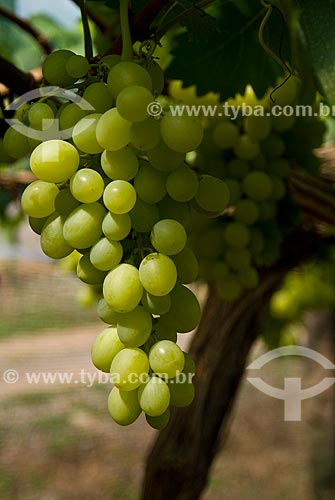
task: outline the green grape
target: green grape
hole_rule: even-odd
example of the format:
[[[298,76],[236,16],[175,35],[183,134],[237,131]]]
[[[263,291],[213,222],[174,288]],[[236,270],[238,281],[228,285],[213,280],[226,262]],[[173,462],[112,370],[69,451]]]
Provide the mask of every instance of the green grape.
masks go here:
[[[144,258],[141,263],[139,269],[139,278],[145,290],[151,294],[157,296],[169,294],[176,284],[177,276],[176,268],[174,262],[166,255],[159,253],[151,253]]]
[[[225,249],[225,243],[222,237],[222,230],[221,226],[215,225],[202,232],[202,238],[200,239],[197,234],[197,241],[195,245],[195,251],[199,256],[208,258],[213,259],[217,259],[222,253]],[[207,244],[203,245],[204,240]]]
[[[163,142],[159,142],[154,148],[149,150],[147,154],[149,160],[152,166],[158,170],[165,172],[171,171],[179,167],[183,164],[185,158],[185,154],[176,152],[171,149]]]
[[[259,171],[254,171],[247,174],[243,181],[243,188],[246,194],[252,199],[256,201],[261,201],[265,200],[271,196],[273,188],[272,182],[270,177],[266,173]]]
[[[152,328],[152,323],[151,314],[142,306],[139,305],[129,312],[118,315],[117,330],[118,335],[122,343],[127,347],[139,347],[145,343],[149,339]]]
[[[179,222],[172,219],[162,219],[155,224],[151,230],[150,239],[153,246],[157,251],[165,254],[166,255],[173,255],[179,253],[185,247],[187,240],[187,236],[186,232],[184,228]]]
[[[27,186],[22,195],[21,201],[21,205],[24,212],[31,217],[42,218],[47,217],[55,211],[55,199],[59,192],[58,188],[55,184],[38,180],[33,182]]]
[[[11,158],[18,159],[22,158],[30,153],[31,147],[26,136],[22,134],[13,128],[8,128],[5,133],[3,140],[3,147],[5,151]]]
[[[111,392],[108,399],[108,406],[109,412],[114,421],[118,424],[124,426],[132,424],[139,416],[142,411],[138,401],[138,390],[127,391],[121,390],[116,387],[114,387]]]
[[[138,400],[141,407],[144,412],[148,415],[152,417],[156,417],[161,415],[168,409],[170,401],[170,393],[168,385],[160,378],[155,376],[151,376],[148,381],[139,388],[138,393]]]
[[[230,121],[224,121],[218,124],[214,129],[212,133],[212,138],[214,145],[221,150],[234,148],[239,138],[239,127]]]
[[[44,225],[48,217],[38,218],[29,216],[28,221],[29,219],[29,225],[32,230],[37,234],[40,235],[42,231]]]
[[[244,134],[239,137],[237,142],[234,148],[234,152],[236,156],[240,159],[245,160],[250,160],[255,159],[259,155],[260,151],[260,147],[258,142],[253,141],[248,135]]]
[[[96,132],[96,138],[101,147],[110,151],[115,151],[124,148],[130,141],[130,132],[131,122],[128,121],[121,117],[116,108],[112,108],[105,112],[101,117],[97,125]]]
[[[221,260],[219,260],[214,263],[212,270],[212,277],[213,277],[218,281],[222,280],[223,279],[228,275],[230,274],[230,271],[228,266],[227,263]]]
[[[80,55],[73,55],[66,60],[65,67],[67,73],[72,77],[77,79],[80,78],[84,77],[88,72],[90,67],[88,60],[84,57]]]
[[[236,205],[236,210],[235,208],[234,216],[237,221],[247,225],[252,225],[258,220],[260,213],[258,205],[252,200],[248,199],[244,199],[239,201]]]
[[[138,305],[142,296],[143,288],[140,281],[138,269],[133,265],[125,263],[121,263],[108,273],[104,281],[103,288],[103,292],[104,298],[109,306],[118,313],[125,313],[130,311]]]
[[[242,160],[238,158],[233,158],[228,164],[228,171],[230,176],[235,179],[243,179],[243,178],[247,173],[250,169],[250,166],[248,162],[244,160]]]
[[[266,139],[261,142],[261,147],[266,156],[271,159],[280,157],[284,154],[286,147],[286,146],[282,138],[277,135],[278,134],[271,133]]]
[[[257,227],[253,227],[251,228],[250,229],[250,237],[249,248],[253,257],[259,255],[262,251],[264,247],[264,238],[262,233]]]
[[[136,190],[138,196],[146,203],[152,204],[156,203],[160,201],[164,198],[166,194],[165,179],[165,175],[155,169],[147,162],[142,162],[141,167],[134,180],[134,186]]]
[[[105,205],[110,212],[117,214],[123,214],[127,213],[131,211],[135,205],[136,201],[136,192],[133,186],[129,182],[122,180],[116,180],[109,183],[106,187],[103,196],[103,200]]]
[[[151,369],[159,376],[168,379],[173,378],[183,370],[185,362],[183,351],[179,347],[177,344],[168,340],[163,340],[154,344],[149,351],[149,361]]]
[[[131,219],[129,214],[115,214],[108,212],[105,217],[102,224],[102,230],[104,235],[110,240],[115,241],[119,241],[125,239],[128,235],[131,229]]]
[[[199,183],[198,178],[196,174],[192,169],[185,165],[173,170],[168,176],[166,182],[166,188],[168,193],[171,198],[177,201],[182,202],[190,201],[196,194],[198,189]]]
[[[178,202],[174,200],[169,196],[165,196],[165,198],[158,203],[158,207],[159,213],[161,218],[168,218],[176,220],[181,223],[186,228],[190,223],[191,219],[191,215],[190,208],[189,204],[185,202]]]
[[[106,272],[99,270],[91,263],[90,259],[90,255],[87,253],[82,256],[77,265],[77,275],[80,280],[88,284],[95,285],[101,285],[106,275]]]
[[[71,129],[87,114],[87,111],[78,106],[78,104],[74,103],[70,103],[62,108],[58,118],[59,120],[59,126],[60,130],[64,130]]]
[[[51,127],[53,123],[54,119],[54,115],[53,111],[50,106],[46,104],[41,102],[33,103],[28,112],[28,116],[29,122],[31,127],[38,130],[45,130]]]
[[[157,206],[153,204],[149,204],[145,203],[139,198],[137,198],[134,208],[129,213],[133,229],[138,232],[150,232],[153,226],[159,219],[159,214]]]
[[[170,405],[177,407],[185,407],[190,405],[194,399],[195,395],[195,391],[193,383],[187,380],[178,381],[178,377],[175,379],[169,380],[168,385],[170,392]]]
[[[117,151],[104,151],[101,157],[101,165],[103,170],[107,176],[113,180],[123,180],[128,181],[134,178],[138,172],[139,164],[138,159],[134,152],[128,147],[126,147]]]
[[[226,178],[225,183],[228,188],[230,194],[229,197],[229,205],[232,206],[236,205],[237,203],[240,199],[242,194],[241,189],[241,183],[234,179],[227,179]]]
[[[42,143],[35,148],[30,157],[30,164],[32,172],[40,179],[47,182],[61,183],[67,181],[78,169],[80,159],[78,152],[74,146],[67,142],[60,140],[49,140]]]
[[[222,300],[227,301],[233,301],[238,299],[242,292],[242,287],[239,281],[236,276],[232,274],[227,274],[221,281],[217,281],[216,285],[217,291]]]
[[[104,372],[109,373],[110,371],[111,364],[114,358],[125,346],[120,340],[115,327],[108,327],[101,332],[96,338],[92,346],[91,353],[92,362],[96,368]]]
[[[76,208],[81,204],[77,199],[73,197],[69,187],[67,187],[60,190],[57,194],[55,201],[55,210],[61,215],[68,215]]]
[[[144,308],[150,313],[154,315],[162,315],[166,314],[169,310],[171,306],[171,299],[169,295],[160,296],[156,296],[152,295],[145,290],[144,289],[142,297],[141,302]]]
[[[116,325],[117,321],[118,313],[115,312],[107,303],[103,297],[98,301],[97,309],[97,313],[100,319],[104,322],[111,325]]]
[[[246,133],[251,139],[256,141],[265,139],[269,134],[271,130],[271,119],[267,116],[262,116],[253,115],[245,117],[244,122],[244,129]]]
[[[279,87],[275,89],[273,93],[273,97],[276,105],[284,106],[288,104],[293,104],[297,97],[299,90],[301,86],[301,82],[298,77],[291,75],[289,79],[285,83]]]
[[[121,56],[117,54],[110,54],[101,58],[100,63],[107,65],[109,69],[110,69],[121,61]]]
[[[148,117],[148,113],[147,108],[149,104],[153,102],[154,99],[152,94],[147,88],[136,85],[126,87],[119,92],[116,101],[116,106],[118,111],[123,118],[132,122],[140,122],[144,120]]]
[[[123,249],[121,244],[117,241],[111,241],[106,238],[101,238],[98,242],[94,244],[90,251],[90,259],[93,265],[98,269],[104,271],[108,271],[114,268],[121,261],[123,254]]]
[[[290,169],[290,165],[288,161],[282,158],[277,158],[279,159],[274,159],[270,162],[267,165],[267,169],[269,173],[277,176],[281,178],[286,178],[289,174]]]
[[[285,132],[292,128],[295,123],[296,119],[297,118],[293,115],[289,116],[282,115],[278,116],[272,116],[272,127],[274,131],[282,133]]]
[[[157,95],[161,94],[164,88],[165,81],[164,78],[164,73],[162,69],[158,63],[156,61],[152,60],[147,60],[146,63],[145,67],[151,78],[152,82],[152,92]]]
[[[259,220],[264,221],[270,220],[275,218],[277,214],[277,210],[278,211],[276,202],[275,202],[271,200],[267,200],[258,203],[259,211]]]
[[[173,326],[180,333],[185,333],[191,331],[199,324],[201,313],[199,302],[193,292],[183,285],[178,285],[170,292],[171,302],[171,307],[168,313],[164,317],[164,322]]]
[[[200,180],[198,189],[195,198],[196,201],[202,209],[211,212],[221,212],[228,206],[229,200],[229,189],[225,183],[225,182],[220,179],[219,178],[207,175],[203,175]]]
[[[247,226],[239,222],[231,222],[226,225],[224,232],[224,238],[228,244],[234,247],[240,248],[244,248],[248,244],[250,240],[250,232]]]
[[[196,149],[200,145],[203,138],[203,128],[201,122],[198,117],[186,116],[172,116],[171,114],[167,114],[160,120],[161,134],[162,138],[169,148],[180,153],[185,153]]]
[[[44,78],[52,85],[66,86],[66,87],[71,85],[75,82],[77,78],[70,75],[66,70],[66,63],[71,57],[75,55],[72,51],[66,50],[57,50],[47,56],[42,65],[42,70]]]
[[[178,342],[177,341],[177,331],[172,326],[167,324],[162,320],[158,320],[154,327],[154,334],[157,341],[164,340],[168,340],[174,343]]]
[[[74,248],[79,249],[86,249],[93,245],[99,240],[102,235],[102,231],[101,227],[103,219],[106,213],[106,211],[100,203],[95,202],[88,204],[83,204],[76,208],[68,215],[64,225],[64,237],[69,244]]]
[[[115,386],[125,391],[131,391],[137,388],[146,381],[149,370],[149,361],[147,356],[141,349],[132,347],[127,347],[120,351],[114,358],[112,362],[110,371],[112,376],[112,381]]]
[[[134,62],[123,61],[113,66],[108,75],[107,81],[108,87],[113,97],[117,98],[120,92],[124,89],[131,86],[135,85],[143,87],[147,89],[151,92],[152,90],[152,82],[151,78],[149,74],[145,69]]]
[[[94,113],[96,114],[91,114],[80,119],[78,123],[74,127],[72,133],[72,138],[75,145],[79,150],[89,154],[94,154],[101,153],[103,149],[96,139],[96,131],[99,120],[102,115],[98,113]]]
[[[260,170],[265,171],[268,167],[268,161],[265,157],[263,153],[261,152],[257,157],[249,162],[251,166],[252,170]],[[245,176],[246,175],[242,176],[245,177]]]
[[[98,172],[89,168],[85,168],[78,170],[70,180],[70,190],[74,198],[83,203],[91,203],[99,200],[103,194],[104,190],[104,182],[102,178]]]
[[[229,264],[230,268],[236,271],[243,269],[249,266],[251,261],[251,254],[247,249],[243,248],[239,249],[234,247],[229,247],[225,254],[225,261]]]
[[[110,93],[107,85],[102,82],[95,82],[87,86],[83,94],[83,98],[94,108],[95,113],[104,113],[112,107],[114,102],[113,98]]]
[[[49,257],[54,259],[58,259],[63,258],[67,256],[72,253],[73,249],[65,240],[63,234],[63,229],[65,220],[65,216],[55,213],[50,215],[43,227],[41,234],[40,243],[42,251]]]
[[[257,271],[254,267],[250,266],[247,267],[242,269],[238,272],[238,278],[242,286],[248,288],[254,288],[258,286],[259,282],[259,275]]]
[[[169,407],[165,412],[158,416],[154,416],[154,417],[147,415],[145,417],[148,424],[153,428],[157,430],[161,430],[165,428],[167,425],[169,421],[170,417],[170,412]]]
[[[156,147],[160,140],[160,126],[158,121],[150,117],[140,122],[134,123],[131,125],[130,134],[130,141],[133,146],[140,151],[146,152]]]
[[[177,254],[176,254],[171,257],[176,266],[177,272],[177,277],[180,282],[184,284],[188,284],[193,282],[197,279],[199,272],[199,264],[197,258],[191,248],[185,246],[183,250]]]
[[[280,177],[274,176],[271,177],[272,186],[273,188],[271,197],[275,200],[279,200],[283,198],[285,196],[286,192],[286,187],[283,181]]]

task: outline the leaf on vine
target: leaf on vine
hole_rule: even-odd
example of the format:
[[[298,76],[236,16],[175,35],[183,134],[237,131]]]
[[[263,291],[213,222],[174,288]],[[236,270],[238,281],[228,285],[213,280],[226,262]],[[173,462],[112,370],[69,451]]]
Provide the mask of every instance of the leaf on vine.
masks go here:
[[[188,35],[188,39],[190,42],[197,41],[208,41],[211,33],[220,31],[218,26],[217,19],[213,16],[202,9],[195,6],[195,5],[188,2],[177,2],[184,10],[184,12],[189,12],[187,16],[180,24],[187,29]]]
[[[183,80],[184,87],[195,84],[199,95],[205,94],[209,91],[219,92],[223,101],[238,92],[243,93],[247,84],[251,84],[259,97],[263,96],[269,86],[274,85],[278,77],[283,74],[282,69],[260,45],[258,37],[259,28],[266,11],[258,0],[237,0],[236,2],[226,1],[220,2],[214,11],[220,31],[210,33],[207,41],[197,39],[189,43],[187,32],[175,36],[173,41],[177,46],[172,52],[174,57],[167,71],[168,78]],[[284,43],[282,49],[283,19],[275,9],[264,30],[264,38],[266,43],[277,54],[281,50],[280,56],[289,61],[288,38],[288,32],[284,38]]]

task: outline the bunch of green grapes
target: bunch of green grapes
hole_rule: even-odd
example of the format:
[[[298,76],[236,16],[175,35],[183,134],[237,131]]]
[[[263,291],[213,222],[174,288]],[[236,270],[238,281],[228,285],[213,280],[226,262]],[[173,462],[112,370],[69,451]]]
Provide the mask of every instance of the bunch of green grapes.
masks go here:
[[[284,232],[292,223],[294,208],[289,214],[285,213],[291,202],[287,193],[287,178],[289,174],[292,158],[287,146],[290,136],[296,133],[297,126],[302,127],[293,116],[274,116],[271,112],[271,105],[268,100],[258,101],[249,86],[244,96],[239,96],[228,102],[236,107],[244,103],[255,108],[261,103],[266,111],[262,114],[239,115],[235,121],[227,116],[217,116],[209,120],[202,142],[193,161],[193,165],[205,178],[207,174],[217,176],[224,181],[230,192],[229,208],[219,218],[213,219],[196,214],[193,218],[193,232],[190,238],[190,245],[200,262],[200,275],[207,280],[214,282],[221,297],[225,300],[236,300],[245,289],[256,287],[259,281],[259,268],[273,264],[280,256],[280,248]],[[292,77],[289,87],[294,100],[298,90],[299,81]],[[287,97],[280,88],[278,102],[287,102]],[[317,145],[314,142],[303,146],[311,151]],[[196,203],[201,197],[201,190],[195,198]],[[322,126],[317,139],[322,139]]]
[[[198,325],[201,312],[197,298],[187,286],[198,278],[198,260],[188,244],[189,228],[194,204],[199,212],[221,214],[228,206],[229,192],[228,185],[216,176],[199,173],[186,162],[186,155],[198,148],[203,139],[203,126],[200,118],[185,116],[175,117],[167,110],[159,117],[151,117],[147,107],[155,101],[164,84],[163,72],[157,63],[150,59],[124,61],[118,56],[108,56],[95,65],[95,77],[82,59],[61,50],[50,55],[43,64],[44,77],[49,83],[75,88],[75,79],[81,78],[78,93],[94,107],[94,111],[85,112],[75,103],[53,102],[56,109],[42,101],[31,104],[25,111],[31,126],[42,127],[45,117],[59,119],[61,129],[73,128],[70,140],[60,138],[47,140],[36,145],[30,156],[30,166],[37,179],[26,188],[22,196],[22,206],[29,218],[31,228],[40,235],[41,248],[46,255],[56,260],[74,255],[77,277],[90,286],[93,295],[102,290],[98,305],[98,315],[108,326],[98,336],[92,347],[92,361],[98,369],[110,373],[114,386],[108,400],[109,412],[118,424],[127,425],[135,421],[143,410],[151,427],[162,428],[168,423],[170,406],[186,406],[192,402],[195,393],[192,379],[195,370],[194,361],[177,346],[177,333],[191,332]]]

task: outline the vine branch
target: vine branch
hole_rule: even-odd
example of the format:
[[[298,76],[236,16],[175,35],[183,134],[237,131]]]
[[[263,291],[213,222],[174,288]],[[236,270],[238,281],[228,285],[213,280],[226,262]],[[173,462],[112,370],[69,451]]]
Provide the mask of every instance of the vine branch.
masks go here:
[[[32,36],[38,43],[45,54],[50,54],[53,50],[47,38],[36,29],[27,21],[19,17],[15,14],[9,10],[1,6],[0,7],[0,16],[10,21]]]
[[[17,95],[21,95],[33,89],[38,87],[38,83],[36,81],[34,77],[31,73],[26,73],[17,68],[14,64],[9,61],[1,56],[0,57],[0,81],[7,87]]]
[[[108,24],[103,22],[103,21],[99,16],[95,14],[94,10],[87,5],[86,6],[86,10],[87,14],[100,30],[103,34],[104,33],[109,30],[108,29]],[[81,0],[72,0],[72,2],[78,6],[80,9]]]

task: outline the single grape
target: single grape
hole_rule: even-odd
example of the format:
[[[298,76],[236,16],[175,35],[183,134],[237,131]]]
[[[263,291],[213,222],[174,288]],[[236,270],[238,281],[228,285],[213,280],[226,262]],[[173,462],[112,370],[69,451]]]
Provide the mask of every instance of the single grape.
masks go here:
[[[145,152],[151,150],[157,146],[160,140],[160,126],[158,121],[150,117],[142,121],[132,124],[130,130],[130,142],[137,150]]]
[[[178,381],[178,377],[175,379],[169,380],[168,384],[170,392],[170,405],[177,407],[185,407],[190,405],[194,399],[195,395],[195,391],[193,383],[186,380]]]
[[[103,147],[99,144],[97,140],[96,135],[97,126],[102,115],[98,113],[94,113],[84,117],[79,120],[74,127],[72,133],[72,138],[75,145],[79,150],[89,154],[95,154],[103,152]]]
[[[177,278],[177,271],[174,262],[166,255],[159,253],[151,253],[144,258],[141,263],[139,269],[139,278],[145,290],[151,294],[157,296],[167,295],[175,286]]]
[[[250,232],[247,226],[239,222],[231,222],[226,225],[224,232],[224,238],[231,246],[239,248],[243,248],[249,243],[250,239]]]
[[[122,240],[127,237],[131,229],[131,220],[129,214],[115,214],[108,212],[105,217],[102,224],[102,230],[104,234],[109,240],[114,241],[114,240],[118,241]]]
[[[97,309],[97,313],[100,319],[104,322],[108,324],[116,326],[117,322],[118,313],[117,313],[107,304],[106,300],[102,297],[98,302]]]
[[[132,424],[138,417],[142,411],[138,401],[138,390],[127,391],[121,390],[116,387],[114,387],[110,393],[108,400],[108,406],[109,412],[115,422],[120,425],[124,426]]]
[[[56,212],[48,217],[44,225],[41,234],[40,243],[42,251],[49,257],[55,259],[59,259],[63,258],[72,253],[73,249],[65,240],[63,234],[63,229],[65,220],[65,216],[60,215]]]
[[[259,143],[251,139],[247,134],[244,134],[239,137],[237,142],[234,147],[234,152],[236,156],[240,159],[245,160],[250,160],[254,159],[258,156],[260,152],[260,148]]]
[[[232,206],[236,205],[237,203],[240,199],[242,194],[241,189],[241,183],[234,179],[227,179],[226,178],[225,183],[228,188],[229,192],[229,205]]]
[[[28,116],[29,122],[31,127],[40,130],[45,130],[51,127],[54,122],[54,114],[52,108],[47,104],[40,102],[32,104],[28,112]]]
[[[143,289],[139,276],[139,270],[133,265],[125,263],[121,263],[108,273],[104,281],[103,288],[103,295],[108,305],[117,312],[122,313],[129,312],[137,306],[141,300]]]
[[[88,60],[84,57],[80,55],[73,55],[66,60],[65,67],[67,73],[72,77],[77,79],[83,77],[88,73],[89,69],[89,64]]]
[[[85,88],[83,95],[83,99],[89,103],[93,108],[94,113],[104,113],[112,107],[114,102],[113,97],[112,97],[106,84],[102,82],[94,82]]]
[[[48,217],[38,218],[29,216],[29,218],[28,219],[30,228],[37,234],[40,235],[42,231],[44,225]]]
[[[113,66],[108,75],[107,83],[110,91],[113,97],[117,98],[120,92],[124,89],[131,86],[135,85],[143,87],[147,89],[151,92],[152,88],[152,82],[151,78],[149,74],[145,69],[134,62],[123,61]]]
[[[142,297],[141,302],[144,308],[150,313],[154,315],[162,315],[166,314],[169,310],[171,306],[171,299],[169,295],[160,296],[156,296],[152,295],[145,290],[144,289]]]
[[[165,175],[155,169],[147,162],[142,162],[141,167],[134,180],[134,186],[136,190],[137,194],[144,202],[149,204],[158,202],[164,198],[166,194],[165,179]]]
[[[189,167],[185,165],[178,168],[172,171],[168,176],[166,182],[166,188],[168,193],[171,198],[177,201],[182,202],[190,201],[196,194],[198,189],[199,183],[198,178],[195,172]]]
[[[251,254],[247,249],[243,248],[229,247],[225,254],[225,261],[229,264],[230,268],[237,271],[242,270],[246,268],[250,265],[251,259]]]
[[[149,351],[149,361],[151,369],[159,376],[167,379],[176,377],[177,374],[183,370],[185,362],[183,351],[175,343],[168,340],[163,340],[154,344]]]
[[[94,285],[98,285],[102,284],[104,279],[106,275],[106,272],[97,269],[91,262],[89,253],[85,253],[81,258],[78,263],[77,268],[77,275],[80,280],[88,284]]]
[[[182,224],[186,229],[191,221],[191,213],[189,204],[186,202],[179,202],[172,199],[168,194],[165,198],[158,203],[158,207],[159,213],[161,218],[168,218],[176,220]]]
[[[164,429],[167,425],[169,421],[170,417],[170,412],[169,407],[165,412],[158,416],[153,417],[148,415],[145,416],[147,422],[151,427],[155,429],[160,430]]]
[[[136,85],[126,87],[120,91],[117,97],[116,102],[116,106],[118,111],[123,118],[132,122],[140,122],[144,120],[148,117],[148,113],[147,108],[149,104],[153,102],[154,99],[152,94],[147,88]]]
[[[216,284],[217,291],[222,300],[227,301],[233,301],[238,299],[242,292],[242,288],[240,283],[237,277],[233,273],[225,276],[222,280],[217,281]]]
[[[173,255],[178,253],[185,247],[187,240],[187,235],[185,230],[183,226],[178,222],[172,219],[162,219],[153,226],[150,236],[151,242],[153,246],[157,251],[165,254],[166,255]]]
[[[108,271],[112,269],[119,264],[122,258],[123,254],[123,249],[121,244],[117,241],[111,241],[106,238],[102,238],[96,243],[92,247],[90,251],[90,259],[93,265],[98,269],[104,271]]]
[[[203,138],[203,128],[199,118],[185,115],[183,116],[172,116],[170,113],[163,116],[160,122],[162,139],[166,143],[168,147],[175,151],[182,153],[194,150],[200,145]]]
[[[152,60],[147,60],[145,66],[145,67],[151,78],[152,82],[152,92],[157,95],[161,94],[164,88],[165,81],[164,78],[164,73],[162,69],[158,63],[156,61]]]
[[[123,180],[128,181],[134,178],[138,172],[139,164],[138,159],[134,152],[128,147],[126,147],[117,151],[104,151],[101,157],[101,165],[103,170],[107,176],[113,180]]]
[[[120,339],[123,344],[128,347],[139,347],[145,343],[149,339],[152,328],[152,323],[151,314],[142,306],[139,305],[129,312],[118,315],[117,332]]]
[[[115,327],[108,327],[101,332],[96,338],[92,346],[91,353],[92,362],[96,368],[104,372],[109,373],[110,371],[111,364],[114,358],[125,346],[120,340]]]
[[[252,199],[256,201],[261,201],[265,200],[271,196],[273,188],[273,183],[272,185],[271,179],[266,173],[259,171],[254,171],[247,174],[243,181],[243,188],[246,194]]]
[[[72,51],[66,50],[57,50],[47,56],[42,65],[42,70],[44,78],[52,85],[57,85],[62,87],[71,85],[75,82],[77,78],[72,76],[67,72],[66,68],[66,64],[69,59],[75,55]]]
[[[212,139],[216,147],[223,150],[233,148],[236,144],[238,140],[239,136],[239,127],[230,121],[224,121],[218,124],[214,129],[212,135]]]
[[[269,134],[271,130],[271,119],[267,116],[262,116],[252,115],[244,118],[244,129],[246,133],[251,139],[256,141],[265,139]]]
[[[193,282],[197,279],[199,272],[199,264],[197,258],[191,248],[185,246],[183,250],[176,254],[171,257],[176,266],[177,272],[177,277],[180,282],[184,284],[188,284]]]
[[[69,187],[68,187],[61,189],[58,193],[55,199],[55,208],[57,212],[61,215],[68,215],[76,208],[80,205],[80,202],[75,198],[73,196],[71,192]]]
[[[69,103],[64,107],[62,107],[60,112],[58,116],[59,122],[59,126],[60,130],[72,129],[88,112],[80,107],[77,103]]]
[[[128,121],[121,117],[116,108],[112,108],[105,112],[101,117],[96,128],[96,138],[101,147],[107,150],[112,151],[119,150],[127,146],[130,141],[130,132],[131,122]]]
[[[79,154],[75,147],[69,143],[61,140],[49,140],[42,143],[35,148],[30,157],[30,164],[32,172],[40,179],[47,182],[61,183],[66,181],[77,171],[79,164]]]
[[[163,322],[172,326],[180,333],[185,333],[191,331],[199,324],[201,313],[199,302],[191,290],[182,285],[178,285],[170,292],[171,302],[171,307],[168,313],[164,315]]]
[[[150,232],[153,226],[159,219],[159,212],[157,206],[154,204],[149,204],[145,203],[139,198],[137,198],[134,208],[129,213],[131,220],[131,224],[133,229],[138,232]]]
[[[161,415],[168,409],[170,401],[170,393],[168,385],[160,378],[155,376],[151,376],[145,384],[141,385],[138,391],[138,400],[143,411],[148,415],[152,417],[156,417]]]
[[[91,203],[99,200],[103,194],[104,190],[104,182],[102,178],[98,172],[89,168],[82,168],[75,173],[70,180],[70,190],[73,196],[79,201],[83,203]]]
[[[249,266],[238,271],[238,278],[242,286],[248,288],[254,288],[258,286],[259,282],[259,275],[257,271],[254,267],[250,266]]]
[[[237,221],[247,225],[252,225],[256,222],[259,217],[260,212],[257,203],[252,200],[248,199],[244,199],[239,201],[236,205],[236,210],[235,208],[234,216]]]
[[[27,186],[22,195],[21,201],[21,205],[24,212],[31,217],[42,218],[49,216],[55,211],[55,201],[59,191],[58,187],[52,183],[38,180],[33,182]]]
[[[150,162],[152,166],[158,170],[165,172],[171,171],[179,167],[183,164],[185,158],[185,154],[177,152],[171,149],[163,142],[159,142],[153,149],[148,150],[147,155]]]
[[[154,335],[157,340],[157,341],[164,340],[168,340],[174,343],[178,342],[177,341],[177,333],[176,329],[172,326],[163,321],[164,315],[154,326]]]
[[[83,204],[76,208],[68,215],[64,225],[64,237],[69,244],[74,248],[79,249],[86,249],[93,245],[99,240],[102,235],[102,231],[101,227],[103,219],[106,213],[106,211],[100,203],[95,202],[88,204]]]
[[[114,385],[124,391],[131,391],[136,389],[146,381],[149,370],[149,361],[147,356],[140,348],[128,347],[121,350],[114,358],[112,362],[110,371]]]
[[[215,177],[207,175],[203,175],[200,180],[198,189],[195,198],[196,201],[202,209],[211,212],[221,212],[228,206],[229,200],[229,189],[224,181]]]
[[[117,214],[124,214],[129,212],[134,206],[136,202],[136,192],[133,186],[129,182],[122,180],[116,180],[109,183],[106,187],[103,196],[103,200],[105,205],[110,212]]]
[[[22,158],[27,155],[28,155],[31,149],[29,142],[27,137],[11,127],[6,130],[3,141],[3,146],[5,151],[11,158],[18,159]]]
[[[117,54],[110,54],[101,58],[100,63],[105,65],[110,69],[121,61],[121,56]]]

